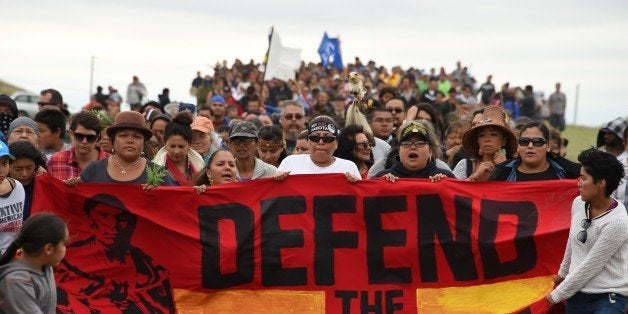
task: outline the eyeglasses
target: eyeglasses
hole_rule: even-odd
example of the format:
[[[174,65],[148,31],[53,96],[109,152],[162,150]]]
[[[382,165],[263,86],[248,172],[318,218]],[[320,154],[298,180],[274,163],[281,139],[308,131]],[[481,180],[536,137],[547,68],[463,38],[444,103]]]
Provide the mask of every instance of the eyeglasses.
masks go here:
[[[35,135],[36,133],[32,128],[24,126],[23,128],[18,128],[14,129],[11,133],[22,134],[31,135]]]
[[[580,242],[585,243],[587,239],[587,230],[591,225],[591,219],[587,218],[586,218],[581,221],[581,227],[584,229],[577,234],[577,238]]]
[[[304,116],[301,114],[287,114],[283,117],[287,120],[291,120],[296,119],[294,120],[299,120],[303,119]]]
[[[531,141],[533,145],[535,147],[541,147],[546,144],[546,142],[544,138],[536,137],[532,138],[526,137],[521,137],[520,139],[519,137],[518,144],[521,146],[528,146]]]
[[[78,142],[82,142],[86,139],[88,143],[93,143],[97,141],[99,136],[98,135],[86,134],[79,133],[73,132],[73,135],[74,139]]]
[[[405,111],[401,108],[387,108],[387,109],[389,112],[398,114],[403,112]]]
[[[422,148],[426,146],[427,144],[427,142],[426,141],[418,140],[416,141],[403,141],[400,143],[401,147],[405,148],[409,148],[413,146],[415,146],[418,148]]]
[[[356,143],[356,147],[357,149],[366,150],[371,148],[371,144],[368,142],[364,142],[360,143]]]
[[[332,136],[325,136],[309,135],[308,138],[310,141],[318,143],[318,142],[322,140],[324,144],[325,143],[331,143],[335,141],[336,139],[336,137]]]

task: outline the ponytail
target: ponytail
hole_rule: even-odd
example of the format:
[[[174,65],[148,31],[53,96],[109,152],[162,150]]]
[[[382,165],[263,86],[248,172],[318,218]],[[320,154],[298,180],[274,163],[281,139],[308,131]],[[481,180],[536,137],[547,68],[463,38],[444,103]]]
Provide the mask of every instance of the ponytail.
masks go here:
[[[7,264],[12,260],[16,253],[18,249],[21,245],[19,244],[18,239],[16,239],[9,245],[7,249],[2,255],[0,258],[0,266],[6,265]]]
[[[38,213],[25,221],[16,238],[9,246],[0,258],[0,266],[7,264],[13,259],[18,249],[22,248],[25,254],[35,255],[48,243],[55,245],[64,240],[66,227],[65,222],[59,217],[50,213]]]

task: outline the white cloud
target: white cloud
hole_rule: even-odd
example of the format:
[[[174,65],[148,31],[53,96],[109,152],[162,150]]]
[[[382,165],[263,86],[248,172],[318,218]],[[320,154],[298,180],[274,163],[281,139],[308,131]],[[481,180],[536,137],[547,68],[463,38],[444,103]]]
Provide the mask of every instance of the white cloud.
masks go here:
[[[52,86],[59,88],[71,105],[80,106],[88,100],[90,56],[95,55],[95,84],[116,86],[123,94],[132,75],[138,75],[147,85],[151,97],[155,98],[163,87],[169,87],[173,99],[192,101],[186,92],[197,69],[206,73],[214,63],[224,59],[261,60],[267,48],[267,31],[273,24],[280,33],[285,45],[302,48],[304,60],[318,61],[316,52],[323,32],[341,37],[344,62],[352,61],[355,56],[389,66],[397,65],[427,68],[445,66],[449,71],[458,59],[469,65],[479,80],[491,73],[497,86],[506,81],[519,85],[531,84],[549,94],[555,81],[561,81],[568,96],[572,100],[576,84],[581,84],[580,103],[582,123],[597,125],[620,115],[628,115],[623,91],[628,84],[628,42],[628,8],[623,1],[525,1],[478,1],[474,2],[444,1],[398,1],[387,3],[379,1],[331,1],[301,2],[278,0],[249,3],[242,1],[114,1],[105,2],[79,1],[3,1],[0,13],[0,27],[6,40],[0,42],[0,77],[35,91]]]

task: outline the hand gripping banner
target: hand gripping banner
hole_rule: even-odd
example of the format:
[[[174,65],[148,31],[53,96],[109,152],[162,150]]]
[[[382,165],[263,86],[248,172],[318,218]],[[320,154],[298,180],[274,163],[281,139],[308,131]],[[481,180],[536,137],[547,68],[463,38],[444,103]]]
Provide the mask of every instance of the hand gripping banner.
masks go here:
[[[33,210],[55,212],[68,222],[71,239],[65,258],[56,270],[58,289],[58,311],[63,312],[95,312],[264,313],[344,313],[377,312],[381,313],[490,312],[544,311],[544,297],[552,288],[552,279],[562,259],[569,227],[571,202],[578,193],[575,180],[511,183],[502,182],[478,183],[446,179],[436,183],[420,180],[403,180],[393,183],[378,179],[349,184],[343,175],[313,175],[291,176],[281,183],[270,179],[213,186],[199,196],[189,187],[161,187],[145,192],[138,186],[107,184],[82,184],[72,189],[47,174],[37,178]]]

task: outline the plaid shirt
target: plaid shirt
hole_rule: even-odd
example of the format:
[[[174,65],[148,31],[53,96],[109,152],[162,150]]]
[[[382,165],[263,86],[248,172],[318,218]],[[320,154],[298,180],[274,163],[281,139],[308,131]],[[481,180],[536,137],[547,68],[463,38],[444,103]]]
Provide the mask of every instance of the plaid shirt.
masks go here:
[[[47,165],[47,170],[49,174],[60,180],[64,180],[75,177],[80,177],[82,169],[80,167],[78,162],[75,158],[75,150],[73,146],[70,149],[56,153],[48,160]],[[94,148],[98,151],[98,156],[97,160],[99,160],[110,156],[110,154],[104,151],[101,151],[99,147]]]

